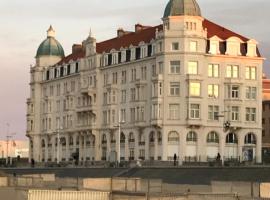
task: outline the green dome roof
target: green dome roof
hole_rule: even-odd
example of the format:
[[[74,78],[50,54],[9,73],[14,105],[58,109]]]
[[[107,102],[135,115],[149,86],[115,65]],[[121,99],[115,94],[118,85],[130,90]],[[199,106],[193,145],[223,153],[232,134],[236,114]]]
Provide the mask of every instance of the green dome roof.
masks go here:
[[[50,27],[48,31],[47,30],[48,34],[47,39],[42,42],[39,47],[36,54],[36,58],[40,57],[41,56],[56,56],[63,57],[65,56],[64,53],[63,47],[61,45],[54,37],[55,32],[54,31],[52,27]]]
[[[201,13],[200,8],[196,0],[170,0],[166,7],[164,14],[164,18],[171,16],[185,16],[183,15],[192,16],[201,16]]]

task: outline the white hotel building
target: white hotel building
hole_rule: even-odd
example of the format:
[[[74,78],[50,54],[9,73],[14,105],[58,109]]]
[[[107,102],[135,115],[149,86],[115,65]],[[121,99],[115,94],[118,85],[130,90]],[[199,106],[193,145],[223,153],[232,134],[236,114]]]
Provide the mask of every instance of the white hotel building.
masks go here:
[[[169,161],[176,154],[181,164],[186,161],[198,161],[205,162],[216,158],[218,152],[223,160],[236,159],[242,161],[254,161],[261,163],[262,69],[263,59],[258,50],[256,41],[233,32],[202,17],[199,6],[195,0],[169,0],[161,24],[153,27],[136,24],[134,33],[119,29],[115,38],[100,43],[91,35],[79,45],[73,46],[71,55],[65,57],[63,49],[56,39],[54,30],[50,27],[47,38],[40,46],[36,55],[36,64],[31,68],[30,97],[27,101],[27,135],[30,141],[30,157],[37,162],[71,161],[76,152],[80,161],[90,161],[113,160],[120,144],[120,156],[122,160],[135,160],[139,159]],[[225,121],[228,126],[224,128]]]

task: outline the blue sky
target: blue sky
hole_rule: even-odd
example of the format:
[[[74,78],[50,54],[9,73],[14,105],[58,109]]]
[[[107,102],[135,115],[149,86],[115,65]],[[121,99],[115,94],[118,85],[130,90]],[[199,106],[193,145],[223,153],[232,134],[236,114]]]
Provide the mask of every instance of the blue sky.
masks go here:
[[[73,43],[79,43],[87,37],[90,27],[98,41],[104,40],[115,36],[117,28],[121,27],[128,30],[133,30],[136,23],[140,23],[148,25],[154,25],[161,23],[161,19],[163,12],[168,0],[150,0],[144,1],[122,0],[25,0],[0,0],[0,66],[1,70],[0,77],[0,138],[4,138],[6,131],[6,123],[10,122],[10,132],[16,132],[18,137],[23,138],[25,134],[25,122],[26,108],[25,103],[29,93],[28,85],[29,79],[29,65],[35,62],[34,57],[38,46],[46,36],[46,31],[51,23],[56,31],[57,37],[65,49],[66,54],[70,53],[71,47]],[[204,17],[234,31],[250,38],[254,38],[259,42],[260,50],[264,57],[270,58],[270,28],[269,24],[270,14],[269,10],[270,6],[270,0],[197,0],[201,8]],[[270,62],[265,62],[265,72],[270,75]]]

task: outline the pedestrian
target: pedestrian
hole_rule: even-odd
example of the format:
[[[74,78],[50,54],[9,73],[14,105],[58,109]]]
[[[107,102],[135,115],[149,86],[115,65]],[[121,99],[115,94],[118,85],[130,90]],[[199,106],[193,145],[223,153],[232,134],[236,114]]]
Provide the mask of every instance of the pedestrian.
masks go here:
[[[174,166],[176,166],[177,156],[178,155],[174,154]]]
[[[35,166],[35,161],[32,157],[31,162],[31,167],[34,168]]]
[[[216,161],[219,162],[220,162],[221,158],[221,156],[219,152],[217,155]]]

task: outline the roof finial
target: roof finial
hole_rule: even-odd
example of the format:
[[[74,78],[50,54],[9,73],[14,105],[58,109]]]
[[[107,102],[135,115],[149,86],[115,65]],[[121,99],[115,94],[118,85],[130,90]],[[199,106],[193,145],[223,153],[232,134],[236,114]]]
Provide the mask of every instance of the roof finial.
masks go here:
[[[90,27],[89,35],[90,39],[92,36],[92,31]]]
[[[55,37],[55,32],[51,24],[49,28],[47,31],[47,37]]]

